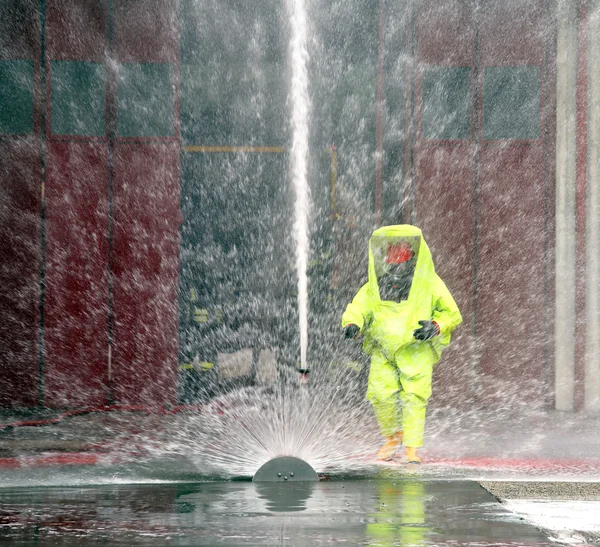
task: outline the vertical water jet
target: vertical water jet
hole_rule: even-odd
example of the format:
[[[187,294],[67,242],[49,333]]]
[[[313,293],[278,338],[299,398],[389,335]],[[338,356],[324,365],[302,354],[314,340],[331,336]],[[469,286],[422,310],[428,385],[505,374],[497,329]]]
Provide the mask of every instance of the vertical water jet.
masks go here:
[[[289,4],[291,27],[291,58],[292,70],[291,93],[292,115],[291,177],[295,194],[294,219],[294,235],[296,247],[296,266],[298,277],[298,306],[300,335],[301,369],[307,369],[308,327],[308,284],[307,271],[309,244],[308,215],[309,211],[309,190],[307,178],[308,146],[308,119],[309,113],[308,70],[307,25],[305,0],[288,0]]]

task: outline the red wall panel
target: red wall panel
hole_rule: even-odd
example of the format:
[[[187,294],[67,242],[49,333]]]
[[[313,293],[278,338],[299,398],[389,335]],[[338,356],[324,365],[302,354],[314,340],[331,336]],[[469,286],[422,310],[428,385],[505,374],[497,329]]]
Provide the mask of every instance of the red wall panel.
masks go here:
[[[541,405],[544,400],[544,297],[544,260],[545,246],[544,225],[545,209],[544,192],[543,147],[535,144],[529,145],[500,146],[490,144],[482,148],[480,165],[478,245],[479,249],[478,288],[480,364],[479,368],[487,401],[508,404],[521,401],[531,405]],[[516,396],[520,401],[512,400]]]
[[[472,66],[475,60],[475,45],[474,2],[467,0],[427,0],[419,3],[415,21],[416,55],[419,62],[436,65]]]
[[[47,54],[49,59],[67,60],[104,61],[108,42],[109,16],[109,0],[53,0],[46,3]]]
[[[548,341],[552,336],[552,323],[546,320],[545,304],[551,297],[549,234],[545,231],[553,222],[553,206],[545,192],[550,183],[549,158],[554,155],[554,138],[546,114],[546,102],[553,104],[553,97],[546,97],[548,70],[546,63],[550,58],[548,34],[546,4],[545,0],[525,0],[517,4],[489,3],[482,12],[479,36],[481,72],[488,66],[538,66],[540,75],[539,90],[540,137],[528,140],[482,141],[479,157],[478,208],[478,272],[477,281],[479,349],[480,357],[479,368],[483,402],[487,404],[512,404],[514,395],[531,406],[543,407],[548,398]],[[526,328],[532,317],[537,317],[538,328],[533,330]],[[479,127],[481,136],[485,113],[480,109]],[[480,86],[478,94],[483,105],[483,92]]]
[[[117,59],[122,62],[174,62],[178,54],[177,15],[177,2],[164,2],[164,0],[132,0],[127,2],[120,2],[116,3],[115,16],[114,47]]]
[[[473,395],[473,327],[473,287],[474,275],[473,202],[474,172],[472,162],[474,147],[473,143],[465,142],[449,146],[425,145],[416,154],[415,189],[415,224],[421,228],[432,253],[437,272],[447,285],[456,301],[463,316],[464,322],[455,333],[451,347],[446,352],[434,375],[434,404],[460,406]]]
[[[481,63],[489,66],[531,64],[543,64],[545,57],[546,24],[546,0],[519,0],[519,2],[487,2],[481,13],[481,22],[479,36],[479,51]]]
[[[46,406],[57,407],[105,404],[107,400],[108,369],[109,243],[109,157],[107,144],[84,142],[48,142],[46,186],[46,265],[44,402]]]
[[[0,378],[0,406],[35,406],[37,402],[39,359],[39,324],[41,241],[41,188],[40,184],[41,160],[39,141],[28,139],[0,141],[0,288]]]
[[[114,281],[114,317],[113,340],[114,347],[112,373],[115,400],[121,403],[157,404],[174,402],[176,387],[178,335],[178,309],[177,298],[179,226],[179,145],[116,143],[114,162],[114,257],[113,261]]]
[[[429,65],[452,67],[472,67],[474,72],[476,57],[476,24],[473,3],[467,0],[453,0],[441,3],[431,0],[422,3],[416,13],[415,32],[417,69],[414,82],[416,102],[414,112],[416,127],[416,137],[413,153],[415,169],[414,174],[414,205],[413,222],[421,228],[431,249],[437,271],[453,295],[463,316],[464,322],[455,333],[451,347],[447,350],[434,373],[434,405],[462,406],[473,400],[476,393],[475,372],[476,368],[473,339],[474,325],[474,299],[473,295],[474,273],[474,234],[473,230],[475,169],[474,160],[476,148],[472,138],[475,120],[474,113],[474,84],[472,80],[470,94],[471,112],[466,122],[472,130],[462,139],[426,139],[422,132],[423,100],[423,70]]]

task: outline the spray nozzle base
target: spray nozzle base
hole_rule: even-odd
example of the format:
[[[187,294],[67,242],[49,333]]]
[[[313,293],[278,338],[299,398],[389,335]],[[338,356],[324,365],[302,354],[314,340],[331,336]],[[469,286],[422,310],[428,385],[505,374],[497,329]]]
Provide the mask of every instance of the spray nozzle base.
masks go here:
[[[252,479],[255,482],[315,482],[319,480],[317,473],[308,463],[298,458],[289,456],[282,456],[270,460],[260,467]]]

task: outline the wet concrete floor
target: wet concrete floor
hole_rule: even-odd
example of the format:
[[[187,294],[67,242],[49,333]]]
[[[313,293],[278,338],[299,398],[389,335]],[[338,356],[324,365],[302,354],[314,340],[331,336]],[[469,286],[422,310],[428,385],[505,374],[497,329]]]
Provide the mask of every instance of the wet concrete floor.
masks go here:
[[[317,483],[254,483],[249,481],[72,487],[0,488],[0,545],[45,546],[121,545],[136,546],[192,546],[269,545],[283,546],[356,545],[383,546],[508,545],[530,546],[554,545],[542,533],[506,509],[488,492],[474,481],[460,480],[449,481],[403,478],[384,480],[323,480]]]

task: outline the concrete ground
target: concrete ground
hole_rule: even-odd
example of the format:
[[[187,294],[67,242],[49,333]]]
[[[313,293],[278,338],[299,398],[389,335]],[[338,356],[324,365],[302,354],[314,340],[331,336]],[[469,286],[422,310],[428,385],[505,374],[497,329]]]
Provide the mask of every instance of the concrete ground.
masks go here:
[[[513,499],[551,500],[572,501],[600,501],[600,482],[558,482],[552,481],[548,482],[538,481],[479,481],[482,486],[500,500]]]
[[[545,535],[554,539],[560,544],[600,546],[600,482],[556,481],[522,481],[480,481],[481,485],[505,506],[538,527]]]

